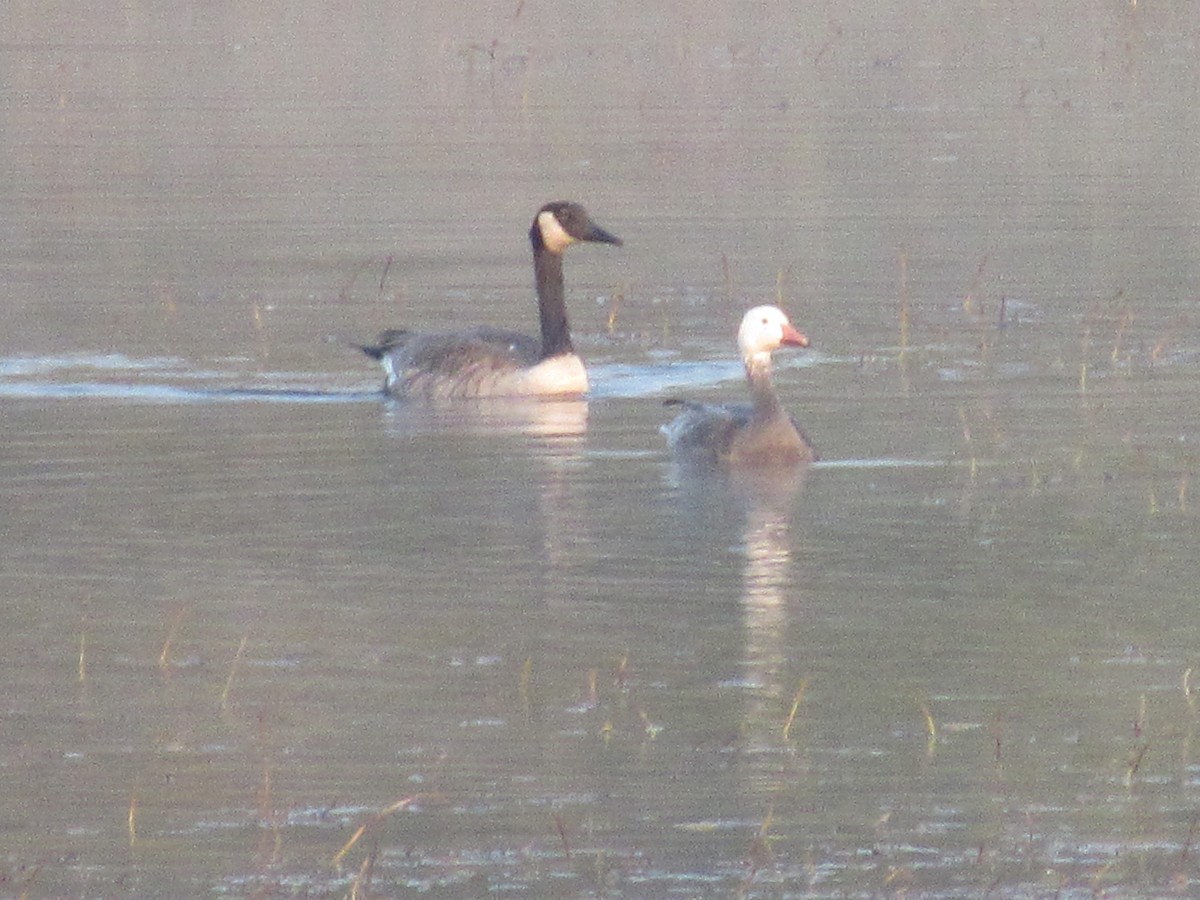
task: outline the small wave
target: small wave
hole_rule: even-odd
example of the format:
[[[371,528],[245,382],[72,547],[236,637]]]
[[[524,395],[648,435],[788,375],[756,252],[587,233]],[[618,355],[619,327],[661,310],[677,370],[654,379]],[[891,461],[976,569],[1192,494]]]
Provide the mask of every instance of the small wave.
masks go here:
[[[0,397],[23,399],[98,399],[161,403],[191,403],[223,401],[297,403],[359,402],[378,399],[378,390],[332,389],[312,385],[312,375],[280,373],[257,374],[253,377],[266,384],[229,384],[244,377],[240,372],[198,368],[176,357],[133,358],[119,353],[73,353],[60,355],[0,358]]]
[[[702,387],[744,377],[742,367],[739,363],[709,362],[676,362],[666,365],[601,364],[588,366],[591,388],[589,398],[636,398],[660,394],[682,387]]]
[[[137,358],[118,353],[80,353],[57,355],[0,358],[0,397],[19,398],[77,399],[84,398],[169,403],[228,401],[256,401],[292,403],[357,402],[380,399],[379,390],[327,388],[313,383],[316,376],[310,373],[245,373],[236,369],[244,360],[230,360],[231,370],[196,367],[184,359],[169,356]],[[667,363],[634,364],[618,363],[589,365],[592,387],[588,399],[630,399],[668,395],[682,390],[701,389],[744,378],[741,364],[735,360],[706,361],[674,361]],[[813,364],[807,359],[776,366],[781,369]]]
[[[381,397],[378,391],[342,391],[298,388],[227,388],[189,389],[168,385],[137,385],[95,382],[69,382],[57,383],[24,381],[0,382],[0,397],[23,399],[101,399],[167,403],[235,402],[330,403],[376,401]]]
[[[709,360],[693,361],[677,360],[667,363],[637,364],[589,364],[588,371],[592,386],[589,396],[594,399],[603,398],[634,398],[672,393],[681,388],[699,389],[744,378],[744,368],[738,360]],[[819,360],[812,354],[798,358],[780,358],[775,360],[774,368],[778,371],[812,366]]]
[[[0,358],[0,378],[26,378],[49,375],[59,372],[83,369],[110,372],[128,371],[142,373],[149,371],[176,371],[190,368],[185,361],[172,357],[154,357],[138,360],[119,353],[92,354],[88,353],[74,353],[55,356],[37,356]]]
[[[945,468],[957,464],[943,460],[900,459],[898,458],[852,459],[821,460],[812,464],[812,468],[831,469],[875,469],[898,468]]]

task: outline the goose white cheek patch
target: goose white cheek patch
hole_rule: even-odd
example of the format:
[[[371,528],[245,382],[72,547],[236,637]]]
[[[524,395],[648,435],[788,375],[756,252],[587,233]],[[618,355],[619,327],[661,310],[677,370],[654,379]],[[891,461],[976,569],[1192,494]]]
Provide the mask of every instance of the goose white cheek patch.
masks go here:
[[[542,211],[538,216],[537,221],[544,245],[553,252],[560,253],[576,241],[562,226],[551,211]]]

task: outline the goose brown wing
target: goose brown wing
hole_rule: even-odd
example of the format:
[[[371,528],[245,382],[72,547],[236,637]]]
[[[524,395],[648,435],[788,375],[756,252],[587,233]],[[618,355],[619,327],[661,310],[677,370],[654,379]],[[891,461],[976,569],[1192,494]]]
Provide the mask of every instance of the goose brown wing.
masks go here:
[[[444,397],[475,397],[509,393],[512,389],[511,380],[539,360],[540,352],[539,341],[516,332],[482,327],[454,333],[424,333],[399,336],[386,356],[385,365],[389,372],[388,388],[390,392],[411,396]]]
[[[675,400],[667,401],[668,405],[680,405],[685,409],[674,420],[663,427],[672,450],[684,456],[709,456],[716,460],[727,455],[739,430],[745,427],[752,414],[752,407],[747,404],[709,404],[692,401]]]
[[[469,369],[507,370],[535,364],[540,356],[540,345],[537,340],[517,332],[488,328],[477,328],[455,333],[428,333],[410,334],[392,347],[397,370],[414,370],[438,376],[451,376],[455,373]]]

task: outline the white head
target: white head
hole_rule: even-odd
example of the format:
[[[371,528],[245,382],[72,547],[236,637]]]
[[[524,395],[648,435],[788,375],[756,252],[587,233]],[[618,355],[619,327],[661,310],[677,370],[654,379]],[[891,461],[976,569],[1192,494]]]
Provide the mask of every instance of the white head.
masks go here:
[[[751,308],[743,318],[738,334],[738,343],[742,357],[746,364],[769,362],[770,353],[782,346],[809,347],[809,340],[805,335],[793,327],[785,314],[776,307],[768,305]]]

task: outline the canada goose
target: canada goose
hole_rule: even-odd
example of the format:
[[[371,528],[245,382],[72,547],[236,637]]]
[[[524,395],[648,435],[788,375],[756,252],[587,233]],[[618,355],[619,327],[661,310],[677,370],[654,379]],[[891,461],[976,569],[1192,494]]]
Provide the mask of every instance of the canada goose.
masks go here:
[[[566,308],[561,254],[575,242],[600,242],[621,246],[623,241],[595,224],[581,205],[572,202],[558,201],[545,204],[535,216],[530,231],[541,331],[541,341],[517,332],[483,326],[457,332],[421,333],[395,329],[382,332],[375,345],[355,345],[380,362],[386,373],[384,391],[394,396],[432,399],[519,396],[580,396],[589,389],[585,366],[572,345]]]
[[[815,460],[817,454],[791,417],[782,408],[771,382],[771,352],[782,346],[809,347],[809,339],[793,327],[784,313],[776,307],[765,305],[750,309],[743,318],[738,334],[738,342],[751,392],[752,403],[720,405],[677,400],[667,400],[667,405],[681,405],[685,410],[662,428],[671,449],[682,460],[696,463],[723,464],[735,467],[756,467],[794,465]]]

